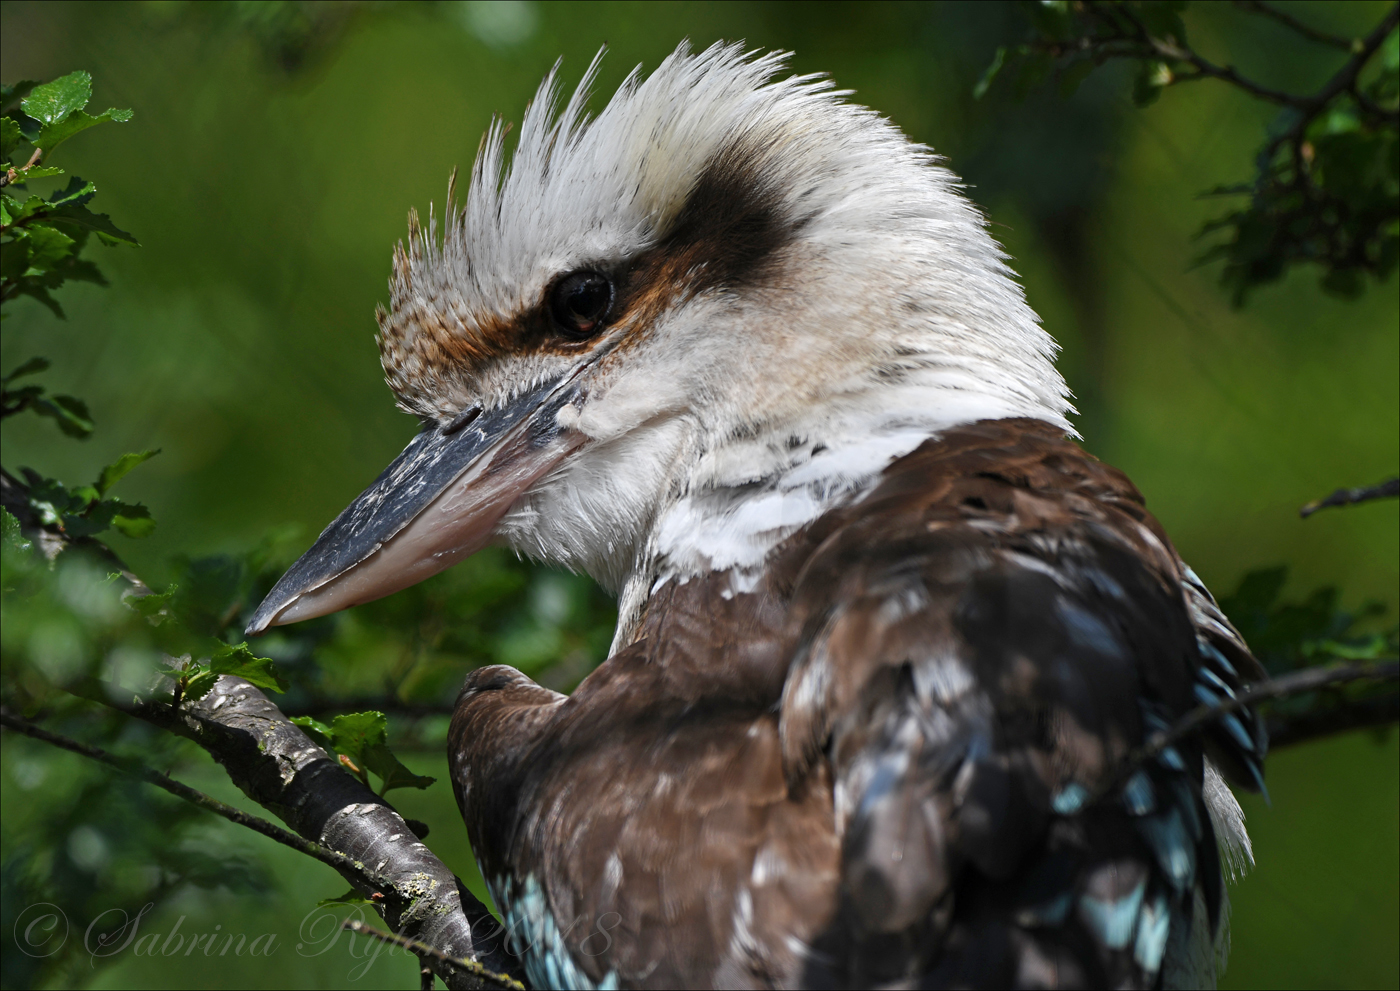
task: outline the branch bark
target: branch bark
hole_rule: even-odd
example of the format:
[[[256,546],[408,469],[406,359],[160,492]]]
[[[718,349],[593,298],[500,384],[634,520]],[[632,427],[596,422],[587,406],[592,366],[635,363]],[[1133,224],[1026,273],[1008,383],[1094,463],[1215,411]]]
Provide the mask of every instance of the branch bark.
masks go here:
[[[504,930],[487,909],[431,851],[390,804],[348,773],[255,687],[242,679],[224,674],[201,700],[183,702],[178,709],[136,698],[115,708],[198,743],[223,767],[242,792],[285,822],[294,832],[351,861],[336,867],[355,889],[371,900],[395,934],[432,948],[442,955],[426,962],[450,989],[505,987],[496,975],[523,976],[518,961],[504,948]],[[110,691],[82,692],[83,697],[109,705]]]

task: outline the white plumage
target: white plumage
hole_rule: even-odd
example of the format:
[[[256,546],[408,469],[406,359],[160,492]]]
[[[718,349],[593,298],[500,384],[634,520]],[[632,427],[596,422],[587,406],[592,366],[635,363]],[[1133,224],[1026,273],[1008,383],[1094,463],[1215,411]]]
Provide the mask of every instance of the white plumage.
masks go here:
[[[524,119],[513,160],[504,166],[506,129],[498,123],[486,136],[462,213],[449,212],[441,245],[430,232],[415,243],[392,288],[395,317],[429,310],[469,340],[480,327],[534,305],[558,272],[628,260],[658,243],[707,163],[723,150],[752,164],[779,210],[804,223],[776,260],[781,276],[755,288],[678,297],[621,358],[599,362],[587,403],[563,414],[591,444],[533,490],[497,527],[500,537],[521,553],[590,574],[623,598],[617,645],[627,642],[638,609],[657,581],[734,568],[737,588],[773,545],[862,488],[889,463],[946,427],[989,418],[1030,416],[1071,428],[1067,386],[1052,364],[1056,347],[1027,303],[982,217],[933,154],[870,110],[846,103],[828,80],[813,76],[771,81],[786,56],[747,57],[739,45],[716,45],[696,57],[680,47],[644,80],[634,71],[595,119],[584,114],[596,61],[556,118],[556,73],[547,77]],[[388,375],[406,409],[445,420],[471,401],[490,408],[567,367],[571,359],[539,354],[441,371],[398,358]],[[412,356],[418,327],[409,319],[395,353]]]

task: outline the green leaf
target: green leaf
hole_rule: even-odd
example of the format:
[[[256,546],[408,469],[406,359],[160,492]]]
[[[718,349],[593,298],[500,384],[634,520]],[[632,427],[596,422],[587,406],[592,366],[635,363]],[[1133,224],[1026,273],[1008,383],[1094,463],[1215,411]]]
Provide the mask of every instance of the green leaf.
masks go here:
[[[167,610],[178,591],[178,586],[172,585],[165,593],[154,593],[137,597],[133,596],[125,600],[130,608],[141,616],[150,620],[162,620],[168,615]]]
[[[183,695],[190,700],[199,700],[209,693],[217,682],[219,674],[213,671],[203,670],[186,681]]]
[[[330,724],[332,745],[337,752],[344,754],[359,764],[364,764],[364,752],[372,746],[385,744],[387,737],[387,717],[383,712],[367,711],[336,716]]]
[[[363,766],[381,778],[380,796],[392,789],[407,787],[425,789],[435,782],[435,778],[415,774],[400,762],[387,746],[381,743],[369,746],[363,751]]]
[[[1094,70],[1095,64],[1089,59],[1085,58],[1073,62],[1062,71],[1059,81],[1059,91],[1061,98],[1067,99],[1073,95],[1081,84]]]
[[[283,693],[287,691],[289,684],[270,658],[256,657],[245,643],[223,647],[212,655],[209,661],[209,671],[218,674],[226,674],[240,677],[257,687]]]
[[[1071,4],[1065,0],[1042,0],[1042,2],[1028,4],[1024,7],[1030,15],[1033,26],[1038,32],[1053,40],[1060,41],[1068,40],[1075,33]]]
[[[986,68],[976,84],[973,91],[974,99],[982,99],[1003,67],[1006,59],[1007,51],[1006,46],[998,46],[992,61]]]
[[[0,384],[7,385],[15,379],[47,370],[50,366],[50,361],[43,357],[34,357],[22,364],[0,380]]]
[[[95,264],[85,259],[79,258],[71,258],[58,273],[63,279],[90,282],[102,286],[108,285],[107,281]]]
[[[92,433],[94,426],[86,404],[82,400],[66,395],[56,395],[49,398],[36,397],[27,404],[38,415],[53,418],[62,432],[69,436],[84,440]]]
[[[156,524],[147,507],[141,504],[130,504],[114,500],[107,501],[114,509],[110,524],[127,537],[140,539],[150,535],[155,528]]]
[[[1133,9],[1149,33],[1155,37],[1180,45],[1185,43],[1186,36],[1185,29],[1179,15],[1186,7],[1187,3],[1179,2],[1154,2],[1134,4]]]
[[[23,80],[13,84],[0,84],[0,113],[8,112],[14,107],[38,85],[38,81],[28,80]]]
[[[21,222],[46,208],[47,204],[42,198],[36,195],[29,195],[22,204],[15,198],[5,195],[4,200],[5,214],[7,218],[4,222],[7,227]]]
[[[28,262],[29,256],[27,240],[14,240],[0,244],[0,276],[7,280],[21,280],[28,269]]]
[[[65,170],[60,168],[36,165],[18,170],[15,184],[22,184],[32,179],[43,178],[64,174]]]
[[[21,230],[12,228],[11,233],[26,245],[27,263],[25,274],[32,275],[50,271],[71,254],[76,240],[54,227],[37,224]]]
[[[1055,59],[1047,52],[1027,49],[1024,59],[1020,60],[1020,72],[1014,88],[1019,99],[1024,99],[1034,87],[1038,86],[1054,69]]]
[[[1234,594],[1220,600],[1220,607],[1239,625],[1241,621],[1236,618],[1236,613],[1263,612],[1273,606],[1287,581],[1288,571],[1287,565],[1253,570],[1246,574]]]
[[[329,752],[334,750],[332,742],[333,732],[330,727],[310,716],[291,717],[291,722],[304,730],[309,738],[316,744]]]
[[[104,467],[94,485],[99,496],[103,496],[122,478],[140,464],[160,453],[160,449],[149,449],[141,452],[124,454],[114,462]]]
[[[123,243],[136,247],[140,246],[139,241],[131,234],[117,227],[107,214],[94,213],[82,205],[77,204],[60,207],[51,211],[49,215],[55,222],[71,223],[81,228],[93,231],[98,234],[99,239],[109,246],[119,243]]]
[[[86,439],[92,432],[93,424],[85,404],[77,398],[64,395],[45,398],[43,386],[30,385],[19,389],[4,391],[8,412],[17,412],[28,408],[38,415],[56,420],[56,424],[65,434],[78,439]]]
[[[1375,633],[1369,637],[1360,639],[1352,644],[1330,639],[1322,640],[1312,644],[1312,653],[1349,660],[1373,660],[1390,654],[1390,644],[1385,636]]]
[[[34,86],[20,105],[26,114],[45,125],[59,124],[72,113],[85,107],[91,98],[91,76],[87,71],[79,70],[45,84]]]
[[[381,778],[380,795],[393,788],[409,787],[426,788],[436,779],[414,774],[397,759],[387,745],[387,718],[384,713],[371,711],[336,716],[329,728],[330,741],[334,750],[350,758],[355,764],[374,773]]]
[[[353,889],[338,897],[322,899],[317,904],[318,908],[344,905],[345,906],[372,905],[374,903]]]
[[[90,115],[80,110],[58,123],[46,124],[41,130],[34,144],[43,150],[46,158],[60,144],[79,133],[94,126],[108,122],[123,123],[131,120],[134,115],[132,110],[110,108],[97,116]]]
[[[63,529],[70,537],[91,537],[103,532],[112,526],[113,519],[119,510],[111,503],[96,503],[83,510],[63,514],[62,522]]]
[[[1134,80],[1132,99],[1139,108],[1145,107],[1156,101],[1164,88],[1172,83],[1174,79],[1172,69],[1167,63],[1159,61],[1144,61],[1140,65]]]
[[[0,153],[6,162],[10,162],[13,151],[23,139],[23,134],[17,121],[9,117],[0,117]]]
[[[49,210],[60,208],[82,205],[92,199],[96,192],[95,184],[74,175],[65,188],[52,194],[47,201],[41,201],[41,205]]]
[[[1381,56],[1381,65],[1384,72],[1392,75],[1400,71],[1400,28],[1391,31],[1379,49]]]
[[[7,547],[27,552],[33,545],[23,537],[20,523],[16,517],[6,509],[0,508],[0,538]]]

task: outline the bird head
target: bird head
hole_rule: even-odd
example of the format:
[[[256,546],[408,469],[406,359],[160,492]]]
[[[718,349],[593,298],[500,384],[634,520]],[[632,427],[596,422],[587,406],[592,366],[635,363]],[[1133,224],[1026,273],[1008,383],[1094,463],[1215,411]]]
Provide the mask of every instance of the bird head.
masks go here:
[[[619,643],[656,583],[729,570],[739,592],[772,547],[840,501],[858,498],[885,466],[943,429],[981,419],[1029,415],[1069,429],[1066,385],[1053,366],[1055,347],[1029,307],[978,211],[931,152],[818,76],[776,79],[784,54],[755,56],[723,43],[693,56],[684,44],[645,79],[635,70],[595,119],[584,112],[596,60],[560,113],[553,71],[524,116],[515,153],[506,164],[504,127],[496,123],[483,139],[463,205],[449,192],[443,232],[410,218],[409,242],[395,250],[390,305],[379,312],[379,347],[388,385],[423,428],[381,476],[336,519],[268,595],[249,625],[250,634],[379,598],[435,574],[490,542],[589,574],[621,596]]]

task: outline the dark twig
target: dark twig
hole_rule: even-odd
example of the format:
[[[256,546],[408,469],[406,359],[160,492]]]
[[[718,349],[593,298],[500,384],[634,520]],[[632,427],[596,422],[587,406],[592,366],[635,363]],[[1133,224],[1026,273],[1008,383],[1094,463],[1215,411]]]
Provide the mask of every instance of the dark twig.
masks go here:
[[[1266,721],[1271,751],[1359,729],[1376,729],[1396,722],[1400,717],[1400,692],[1351,700],[1339,704],[1297,714],[1271,714]]]
[[[1305,182],[1308,172],[1304,159],[1303,138],[1310,124],[1336,96],[1344,92],[1357,96],[1356,83],[1362,69],[1400,20],[1400,3],[1393,5],[1382,20],[1354,49],[1355,53],[1321,89],[1311,96],[1297,98],[1290,104],[1299,111],[1297,118],[1289,128],[1276,136],[1265,153],[1268,160],[1272,161],[1279,149],[1290,143],[1293,147],[1295,183]],[[1382,111],[1376,108],[1382,118],[1393,126],[1400,120],[1400,111]],[[1375,107],[1368,100],[1364,105],[1358,98],[1358,105],[1364,109],[1368,106]]]
[[[1195,73],[1174,75],[1172,81],[1180,83],[1212,78],[1226,82],[1260,99],[1280,105],[1296,107],[1309,101],[1309,98],[1266,87],[1243,76],[1231,66],[1218,66],[1201,56],[1191,49],[1178,46],[1154,37],[1144,28],[1140,28],[1142,35],[1140,39],[1155,55],[1165,60],[1188,63],[1195,69]]]
[[[1206,724],[1232,712],[1259,702],[1304,694],[1324,688],[1362,681],[1400,681],[1400,662],[1387,660],[1378,662],[1356,662],[1326,667],[1315,667],[1255,683],[1246,690],[1222,699],[1217,704],[1196,706],[1167,730],[1153,734],[1143,747],[1131,752],[1115,772],[1107,776],[1093,794],[1092,801],[1101,799],[1128,778],[1135,769],[1158,756],[1167,748],[1198,731]]]
[[[474,961],[455,958],[419,941],[373,928],[356,919],[346,919],[341,927],[347,931],[374,939],[413,952],[424,962],[424,987],[431,988],[431,974],[437,971],[427,962],[468,970],[493,986],[518,991],[525,991],[523,984],[506,975],[492,972]]]
[[[26,164],[18,169],[14,168],[9,169],[2,175],[0,175],[0,188],[7,186],[17,180],[19,172],[35,166],[41,161],[43,152],[41,148],[36,148]]]
[[[1139,32],[1138,41],[1164,59],[1188,63],[1197,70],[1194,74],[1177,76],[1175,81],[1184,82],[1202,78],[1215,78],[1229,83],[1260,99],[1300,111],[1300,120],[1274,143],[1275,149],[1286,140],[1302,134],[1309,122],[1335,97],[1345,91],[1353,90],[1360,72],[1400,19],[1400,4],[1393,6],[1371,32],[1354,46],[1348,43],[1347,48],[1354,53],[1323,87],[1311,95],[1295,95],[1263,86],[1240,75],[1233,67],[1216,65],[1189,48],[1179,46],[1155,37],[1125,8],[1121,13],[1132,22]],[[1386,112],[1393,119],[1395,112]]]
[[[1310,40],[1349,52],[1354,50],[1358,40],[1330,34],[1307,25],[1281,10],[1260,0],[1235,0],[1235,6],[1245,10],[1261,14],[1274,20]]]
[[[1222,699],[1218,704],[1197,706],[1167,731],[1154,734],[1136,757],[1129,761],[1135,765],[1157,757],[1163,750],[1198,730],[1206,723],[1242,708],[1262,701],[1300,695],[1323,688],[1360,681],[1394,681],[1400,678],[1400,664],[1395,661],[1355,662],[1333,666],[1310,668],[1256,683],[1233,697]]]
[[[1324,508],[1349,505],[1385,498],[1393,498],[1400,497],[1400,478],[1393,478],[1372,486],[1364,487],[1338,489],[1323,499],[1310,502],[1300,508],[1300,516],[1306,518]]]
[[[312,857],[334,868],[369,874],[364,867],[347,857],[288,831],[262,818],[251,815],[184,784],[163,773],[142,766],[129,759],[122,759],[104,750],[44,729],[11,713],[8,709],[0,708],[0,723],[12,730],[102,763],[160,788],[196,806],[254,831],[288,847]]]
[[[1306,100],[1315,110],[1319,110],[1334,97],[1342,92],[1354,89],[1357,79],[1365,65],[1384,42],[1389,33],[1400,23],[1400,2],[1393,5],[1373,30],[1353,47],[1354,54],[1330,80],[1316,93]],[[1397,114],[1391,111],[1388,115],[1393,119]]]

